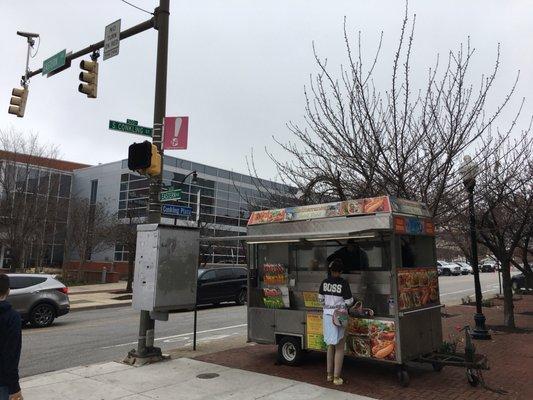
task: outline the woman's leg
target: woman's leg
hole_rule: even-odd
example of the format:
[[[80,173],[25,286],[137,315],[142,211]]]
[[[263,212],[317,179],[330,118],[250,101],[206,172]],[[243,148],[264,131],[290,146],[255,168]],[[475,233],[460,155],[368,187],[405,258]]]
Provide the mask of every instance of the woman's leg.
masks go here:
[[[345,340],[343,337],[336,346],[335,344],[334,357],[334,377],[339,378],[341,374],[343,364],[344,354]],[[328,356],[329,354],[329,347],[328,349]]]
[[[334,368],[335,349],[335,345],[328,345],[327,348],[327,376],[333,376]]]

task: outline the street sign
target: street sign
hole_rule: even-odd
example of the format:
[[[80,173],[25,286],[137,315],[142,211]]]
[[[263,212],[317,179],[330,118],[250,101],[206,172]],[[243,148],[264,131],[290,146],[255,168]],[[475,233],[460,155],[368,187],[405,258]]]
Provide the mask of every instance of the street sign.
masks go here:
[[[177,200],[181,199],[182,190],[180,189],[171,189],[173,190],[168,190],[160,193],[160,201],[164,202],[165,201]]]
[[[124,132],[141,135],[145,136],[152,137],[152,128],[145,127],[139,126],[137,121],[131,120],[128,119],[126,123],[112,120],[109,121],[109,129]]]
[[[120,34],[121,20],[119,19],[105,27],[104,46],[104,50],[103,59],[104,61],[119,54]]]
[[[164,117],[163,144],[164,150],[172,150],[187,149],[188,133],[188,127],[189,117]]]
[[[180,216],[191,216],[192,212],[192,208],[190,207],[173,205],[163,204],[161,210],[162,214],[173,216],[175,217]]]
[[[42,70],[42,75],[45,75],[55,70],[64,66],[66,59],[66,49],[65,49],[45,60],[44,59]]]

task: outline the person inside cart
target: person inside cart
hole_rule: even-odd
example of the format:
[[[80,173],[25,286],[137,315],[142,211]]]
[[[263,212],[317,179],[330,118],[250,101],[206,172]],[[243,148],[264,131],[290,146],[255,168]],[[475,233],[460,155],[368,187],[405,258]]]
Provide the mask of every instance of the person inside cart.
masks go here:
[[[340,259],[344,266],[343,273],[349,273],[352,271],[357,271],[368,267],[368,257],[365,251],[362,250],[359,245],[356,244],[353,239],[349,239],[346,244],[346,245],[337,250],[333,253],[327,258],[328,263],[330,263],[336,259]]]
[[[323,330],[324,340],[327,345],[327,381],[332,382],[336,385],[342,385],[344,382],[341,376],[341,372],[343,363],[345,342],[344,335],[345,326],[347,322],[348,313],[347,309],[353,304],[354,300],[348,282],[341,277],[344,266],[341,259],[335,259],[330,263],[328,268],[329,276],[321,282],[318,298],[323,305]]]

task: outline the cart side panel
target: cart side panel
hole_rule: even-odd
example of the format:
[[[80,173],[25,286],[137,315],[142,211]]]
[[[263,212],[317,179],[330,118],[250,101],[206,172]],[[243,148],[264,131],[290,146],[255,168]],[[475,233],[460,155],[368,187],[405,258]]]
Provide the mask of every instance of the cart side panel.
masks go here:
[[[305,336],[305,327],[306,311],[302,310],[290,310],[277,309],[275,312],[275,331],[278,333],[282,333],[298,335]]]
[[[275,344],[275,325],[276,321],[275,314],[279,310],[263,308],[248,307],[248,331],[249,339],[254,342],[266,344]]]
[[[399,317],[400,325],[400,333],[401,361],[405,363],[427,353],[438,350],[442,342],[442,325],[440,308],[434,308],[426,310],[421,310],[418,312],[406,314]]]

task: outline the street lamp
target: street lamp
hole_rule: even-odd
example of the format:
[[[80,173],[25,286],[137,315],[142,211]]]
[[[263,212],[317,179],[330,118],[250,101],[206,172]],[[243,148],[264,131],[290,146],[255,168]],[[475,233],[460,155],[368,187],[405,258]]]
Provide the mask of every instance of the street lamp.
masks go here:
[[[485,325],[485,317],[482,311],[482,295],[479,277],[479,273],[477,249],[477,238],[474,205],[474,190],[476,182],[476,177],[478,173],[478,166],[472,160],[470,156],[466,155],[459,170],[462,177],[463,183],[468,193],[469,207],[470,232],[471,248],[471,258],[474,277],[476,305],[476,314],[474,315],[475,325],[471,335],[475,339],[481,339],[485,340],[492,339]]]

